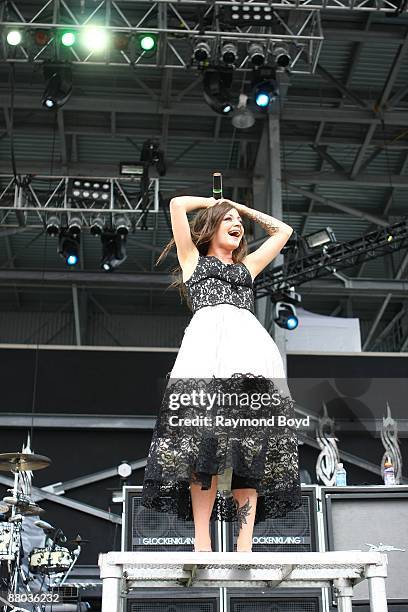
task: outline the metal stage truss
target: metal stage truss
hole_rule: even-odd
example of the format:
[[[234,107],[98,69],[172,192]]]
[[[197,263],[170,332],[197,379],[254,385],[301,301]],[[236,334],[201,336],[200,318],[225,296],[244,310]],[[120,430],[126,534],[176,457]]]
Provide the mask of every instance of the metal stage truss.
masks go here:
[[[339,612],[352,612],[353,586],[364,580],[368,581],[370,604],[370,612],[387,612],[385,581],[387,574],[387,555],[377,552],[363,552],[358,550],[317,553],[312,552],[280,553],[210,553],[174,552],[170,555],[162,553],[132,552],[111,552],[98,556],[102,582],[102,612],[122,612],[125,598],[132,592],[142,587],[260,587],[272,590],[276,588],[327,588],[333,586],[337,600]]]
[[[264,271],[256,280],[254,286],[257,298],[275,294],[284,291],[289,290],[291,286],[297,287],[302,284],[321,277],[336,275],[338,270],[349,268],[378,257],[383,257],[389,254],[408,247],[408,217],[401,221],[388,227],[383,227],[351,241],[338,243],[331,243],[322,249],[318,249],[316,253],[303,257],[293,253],[289,254],[283,265],[272,270]]]
[[[136,178],[115,177],[111,178],[27,175],[19,177],[0,175],[0,227],[9,228],[29,227],[33,229],[45,227],[49,214],[61,217],[71,215],[79,216],[84,228],[88,227],[93,217],[97,215],[104,217],[111,215],[127,215],[134,230],[145,229],[146,213],[157,213],[159,209],[159,179],[149,178],[147,193],[141,193],[141,180]],[[89,198],[76,197],[74,183],[77,179],[83,184],[89,182]],[[92,192],[100,194],[100,188],[92,188],[95,184],[99,185],[104,184],[108,185],[106,200],[92,197]]]
[[[64,61],[73,64],[132,66],[136,68],[167,68],[184,69],[192,67],[193,45],[199,41],[206,41],[216,50],[221,42],[233,42],[238,46],[239,60],[236,70],[247,71],[252,69],[247,47],[250,42],[263,43],[267,52],[272,53],[274,43],[282,42],[292,44],[293,51],[289,69],[296,74],[311,74],[315,71],[324,38],[322,30],[319,10],[323,6],[311,6],[306,2],[246,2],[258,10],[267,10],[269,19],[261,25],[235,25],[227,16],[235,2],[167,1],[101,1],[92,10],[86,11],[65,0],[44,0],[29,8],[18,6],[17,2],[9,1],[2,5],[1,16],[6,32],[10,28],[24,28],[25,32],[33,34],[40,28],[49,30],[50,40],[41,47],[36,46],[33,36],[26,36],[18,47],[3,45],[0,57],[2,61],[23,62],[27,63]],[[74,46],[68,49],[60,48],[58,33],[69,27],[79,32],[91,25],[103,26],[111,35],[127,36],[148,32],[158,36],[158,53],[139,52],[134,48],[112,45],[101,54]],[[395,12],[398,8],[395,2],[384,0],[382,5],[387,11]],[[364,8],[367,2],[358,2]],[[339,3],[329,2],[334,7]],[[347,3],[349,11],[352,4]],[[296,8],[296,17],[292,14]]]

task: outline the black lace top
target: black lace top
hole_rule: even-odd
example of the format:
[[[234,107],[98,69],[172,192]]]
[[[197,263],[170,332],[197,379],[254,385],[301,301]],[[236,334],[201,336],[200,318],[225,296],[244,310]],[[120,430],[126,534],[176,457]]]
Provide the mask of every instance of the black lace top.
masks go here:
[[[216,257],[200,255],[197,265],[192,275],[185,283],[193,313],[204,306],[213,306],[221,304],[230,304],[240,308],[247,309],[254,313],[253,279],[247,267],[242,262],[226,264]]]

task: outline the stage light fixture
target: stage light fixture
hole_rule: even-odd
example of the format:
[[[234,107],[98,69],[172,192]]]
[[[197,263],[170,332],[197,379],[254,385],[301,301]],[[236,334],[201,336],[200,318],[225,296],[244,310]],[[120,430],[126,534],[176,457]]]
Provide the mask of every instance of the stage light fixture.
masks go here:
[[[238,106],[232,118],[232,123],[235,128],[240,129],[246,129],[251,127],[255,124],[255,119],[253,114],[249,108],[248,110],[247,104],[248,100],[248,96],[244,94],[240,94]]]
[[[110,201],[110,186],[109,182],[105,180],[89,179],[74,179],[72,182],[71,193],[74,198],[82,200],[90,200],[94,202],[99,201],[106,203]]]
[[[101,235],[102,251],[101,268],[108,272],[112,271],[123,263],[127,259],[126,246],[126,242],[127,234],[119,234],[112,232],[105,232]]]
[[[156,41],[154,36],[149,34],[141,36],[141,48],[145,51],[150,51],[155,47]]]
[[[42,104],[45,108],[50,110],[56,108],[62,107],[67,102],[71,95],[72,91],[72,73],[70,67],[44,66],[44,76],[47,82],[42,99]]]
[[[236,45],[233,43],[226,43],[222,46],[221,53],[221,58],[225,65],[232,66],[236,62],[238,55],[238,51]]]
[[[16,46],[21,44],[22,43],[22,39],[23,37],[21,31],[17,30],[9,30],[6,37],[7,43],[11,46]]]
[[[210,60],[211,52],[210,46],[208,42],[204,41],[200,41],[194,46],[193,57],[197,63],[202,64]]]
[[[146,32],[147,33],[142,33],[137,36],[136,40],[137,48],[140,53],[148,54],[152,54],[156,52],[157,46],[157,35],[152,33]]]
[[[95,236],[99,236],[101,235],[103,231],[105,226],[105,222],[104,218],[100,215],[93,217],[90,222],[90,231],[91,235]]]
[[[49,30],[37,29],[39,30],[35,30],[34,35],[34,42],[39,46],[45,46],[50,42],[52,35],[51,31]]]
[[[324,246],[329,243],[335,243],[336,239],[335,235],[331,227],[327,226],[327,227],[303,237],[305,241],[308,248],[313,249]]]
[[[230,68],[209,68],[205,70],[203,77],[203,93],[205,101],[213,110],[219,114],[224,115],[230,114],[234,109],[231,99],[232,71]]]
[[[72,215],[69,220],[68,225],[67,233],[72,237],[76,238],[80,236],[82,224],[80,217]]]
[[[298,327],[299,321],[296,312],[295,306],[292,304],[280,301],[274,304],[273,313],[273,319],[278,326],[284,329],[293,330]]]
[[[166,172],[166,166],[163,152],[160,148],[159,142],[151,139],[147,139],[143,144],[140,159],[141,162],[144,163],[146,169],[150,166],[155,166],[157,171],[160,176],[164,176]]]
[[[253,96],[256,106],[261,109],[267,109],[273,100],[274,101],[278,95],[278,88],[276,80],[276,72],[272,67],[264,66],[254,70],[252,76],[252,86]]]
[[[47,219],[46,226],[46,231],[48,235],[54,237],[58,236],[60,229],[60,221],[57,216],[53,215]]]
[[[263,108],[265,108],[269,106],[270,100],[270,96],[269,91],[266,91],[264,87],[263,88],[262,86],[256,94],[255,101],[258,107]]]
[[[114,220],[114,224],[117,234],[122,235],[126,235],[128,234],[130,229],[131,229],[131,223],[128,215],[123,214],[125,215],[119,215],[115,216]]]
[[[76,42],[77,37],[77,33],[74,31],[70,30],[66,30],[61,33],[61,44],[66,47],[70,47],[74,45]]]
[[[263,25],[270,26],[273,20],[273,8],[270,6],[262,6],[252,5],[248,2],[230,3],[227,5],[220,6],[220,20],[235,26],[250,26],[252,25],[259,26]]]
[[[113,45],[116,49],[120,51],[124,51],[128,49],[130,38],[130,37],[127,33],[121,32],[116,32],[113,36]]]
[[[248,47],[248,55],[251,62],[254,67],[262,66],[265,62],[266,57],[265,50],[263,45],[255,42],[256,43],[250,43]]]
[[[66,262],[68,266],[73,266],[77,264],[79,260],[79,256],[80,238],[71,236],[64,231],[61,231],[59,239],[59,243],[57,251],[60,256],[63,257]]]
[[[278,43],[280,44],[275,45],[273,49],[273,54],[275,61],[278,66],[282,68],[286,68],[290,65],[291,61],[291,57],[287,45],[283,43]]]
[[[120,174],[125,176],[142,177],[145,169],[145,163],[141,162],[120,162]]]
[[[82,33],[81,42],[86,49],[91,52],[99,52],[103,50],[107,47],[108,43],[108,34],[106,30],[100,27],[87,27]]]

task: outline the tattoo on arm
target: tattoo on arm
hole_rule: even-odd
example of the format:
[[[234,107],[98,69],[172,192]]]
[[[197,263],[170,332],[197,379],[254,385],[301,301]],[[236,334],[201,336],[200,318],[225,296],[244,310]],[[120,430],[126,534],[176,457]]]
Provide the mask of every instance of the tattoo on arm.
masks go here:
[[[249,515],[252,508],[251,504],[250,506],[249,498],[248,498],[244,505],[240,507],[239,508],[239,504],[238,500],[235,500],[236,510],[237,508],[238,527],[238,531],[240,531],[242,527],[243,524],[247,524],[247,519]]]
[[[279,228],[275,219],[271,216],[256,210],[246,207],[245,208],[245,216],[258,223],[270,236],[278,232],[280,228]]]
[[[223,200],[229,202],[238,210],[238,212],[260,225],[266,231],[269,236],[271,236],[281,231],[287,232],[288,231],[293,232],[293,228],[282,221],[273,217],[273,216],[254,209],[242,204],[237,203],[230,200]]]

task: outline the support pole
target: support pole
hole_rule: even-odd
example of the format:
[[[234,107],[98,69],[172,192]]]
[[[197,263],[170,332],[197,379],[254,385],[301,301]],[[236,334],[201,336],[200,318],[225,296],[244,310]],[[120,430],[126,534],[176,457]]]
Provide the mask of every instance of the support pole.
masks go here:
[[[342,578],[332,580],[335,588],[335,592],[338,604],[338,612],[352,612],[352,604],[353,588],[352,583],[350,579]]]
[[[370,604],[370,612],[386,612],[388,611],[385,583],[385,579],[387,576],[387,564],[388,560],[386,555],[383,554],[383,565],[368,566],[366,575],[368,583]]]
[[[268,117],[268,149],[269,171],[269,209],[273,217],[282,220],[283,216],[281,180],[281,157],[280,134],[280,116],[278,112],[269,112]],[[287,373],[286,346],[286,341],[285,330],[275,324],[272,324],[273,330],[273,336],[282,357],[285,373]],[[279,254],[272,263],[273,268],[274,267],[283,265],[283,255]]]
[[[120,590],[122,575],[122,569],[120,565],[109,565],[107,561],[107,554],[103,555],[101,554],[99,558],[99,564],[101,569],[100,573],[102,581],[102,603],[101,612],[121,612],[121,605]]]

